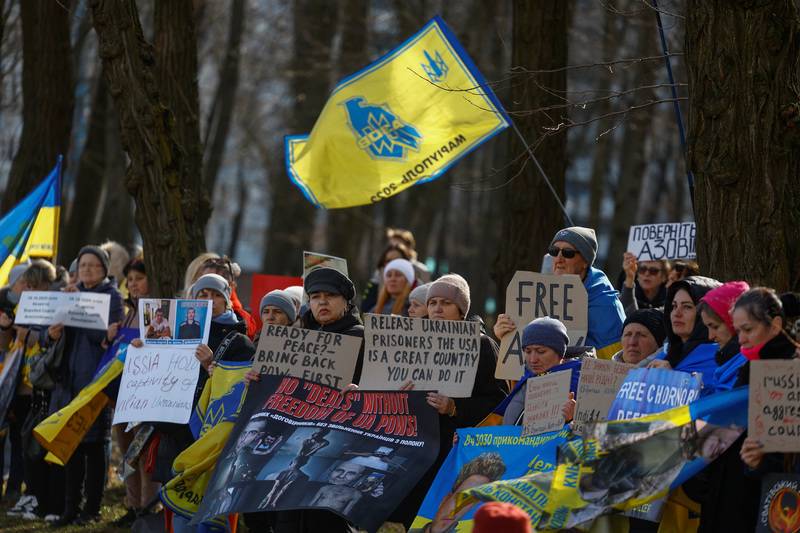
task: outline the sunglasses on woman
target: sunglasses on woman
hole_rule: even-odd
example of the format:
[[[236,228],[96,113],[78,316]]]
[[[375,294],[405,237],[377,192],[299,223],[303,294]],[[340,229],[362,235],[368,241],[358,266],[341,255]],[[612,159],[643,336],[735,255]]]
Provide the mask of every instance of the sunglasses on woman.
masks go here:
[[[559,248],[555,246],[548,247],[548,252],[552,257],[556,257],[561,253],[564,258],[569,259],[574,258],[576,254],[581,254],[577,250],[569,248]]]
[[[641,274],[648,272],[652,275],[656,275],[660,273],[661,269],[658,267],[653,267],[639,266],[637,270]]]

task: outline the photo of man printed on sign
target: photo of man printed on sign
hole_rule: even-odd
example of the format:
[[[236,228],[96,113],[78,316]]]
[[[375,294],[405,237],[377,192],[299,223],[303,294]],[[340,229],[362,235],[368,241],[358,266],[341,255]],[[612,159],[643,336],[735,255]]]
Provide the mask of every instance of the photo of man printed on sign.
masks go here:
[[[174,320],[170,321],[171,300],[165,300],[160,301],[155,300],[145,303],[145,314],[144,319],[146,328],[145,338],[149,340],[172,340],[174,333]]]
[[[177,313],[176,322],[179,324],[177,330],[177,339],[187,340],[194,339],[203,339],[203,326],[206,318],[207,308],[195,306],[192,302],[180,302],[180,307]]]

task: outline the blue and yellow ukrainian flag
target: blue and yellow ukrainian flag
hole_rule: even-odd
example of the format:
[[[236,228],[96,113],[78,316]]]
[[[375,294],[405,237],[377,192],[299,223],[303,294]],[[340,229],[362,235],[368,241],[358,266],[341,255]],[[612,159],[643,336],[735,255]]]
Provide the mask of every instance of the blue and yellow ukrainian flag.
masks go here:
[[[317,208],[342,208],[373,203],[393,195],[411,186],[436,179],[459,159],[510,125],[503,108],[470,58],[441,18],[437,16],[403,44],[382,58],[338,83],[325,106],[310,135],[287,136],[285,140],[287,169],[291,179]]]
[[[62,156],[59,156],[55,167],[51,172],[37,187],[0,219],[0,272],[0,285],[5,285],[11,268],[20,263],[27,261],[29,257],[53,257],[57,254],[58,226],[60,213]]]

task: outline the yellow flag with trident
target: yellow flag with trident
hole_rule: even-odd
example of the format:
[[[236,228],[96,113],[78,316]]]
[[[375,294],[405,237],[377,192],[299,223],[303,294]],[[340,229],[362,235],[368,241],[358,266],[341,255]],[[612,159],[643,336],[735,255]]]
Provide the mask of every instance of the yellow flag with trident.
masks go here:
[[[287,170],[291,179],[317,208],[342,208],[373,203],[393,195],[411,186],[436,179],[459,159],[510,125],[504,110],[475,65],[441,18],[437,16],[414,36],[382,58],[338,83],[325,106],[310,135],[287,136],[285,140]]]

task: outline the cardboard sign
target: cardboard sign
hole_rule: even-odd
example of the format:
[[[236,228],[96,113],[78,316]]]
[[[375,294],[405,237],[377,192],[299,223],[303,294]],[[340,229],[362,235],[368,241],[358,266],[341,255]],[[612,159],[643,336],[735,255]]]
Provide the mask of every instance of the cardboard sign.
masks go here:
[[[470,397],[474,385],[480,353],[480,326],[477,322],[436,320],[385,315],[366,314],[365,319],[365,355],[360,387],[381,390],[397,390],[405,381],[413,380],[415,390],[437,390],[440,394],[455,398]]]
[[[438,414],[428,405],[424,391],[384,392],[354,391],[341,396],[336,390],[311,382],[290,377],[264,376],[260,381],[251,383],[239,416],[215,465],[193,523],[208,521],[217,516],[245,512],[277,511],[295,509],[327,509],[369,531],[376,531],[434,462],[439,450]]]
[[[65,326],[91,329],[108,330],[110,303],[110,295],[88,292],[29,291],[23,291],[17,310],[15,322],[21,325],[49,325],[61,323]]]
[[[557,319],[565,325],[570,341],[570,345],[584,345],[588,327],[588,294],[579,276],[543,274],[524,271],[517,271],[508,286],[506,293],[506,312],[514,322],[516,329],[504,335],[501,340],[499,357],[495,377],[499,379],[519,380],[524,370],[524,359],[521,338],[523,329],[534,319],[547,316]]]
[[[162,346],[144,346],[140,348],[129,346],[127,352],[114,414],[114,424],[137,421],[187,423],[191,415],[193,398],[198,379],[200,362],[195,356],[194,350],[180,349]]]
[[[639,261],[650,261],[666,259],[696,258],[695,243],[696,227],[694,221],[684,223],[670,223],[633,226],[630,229],[627,250],[637,256]]]
[[[139,328],[143,342],[147,345],[167,345],[179,348],[185,346],[193,352],[197,344],[207,344],[212,314],[212,300],[143,299],[139,299]]]
[[[585,422],[604,421],[613,402],[621,386],[629,372],[637,367],[636,365],[620,362],[590,358],[584,358],[581,363],[581,369],[576,400],[577,402],[574,416],[573,433],[582,436]]]
[[[534,436],[562,429],[566,423],[562,413],[562,408],[569,396],[572,370],[566,370],[527,379],[526,386],[525,409],[523,421],[522,437]]]
[[[750,393],[748,411],[748,436],[762,443],[764,452],[800,452],[800,361],[793,359],[791,360],[757,360],[751,362]]]
[[[800,505],[800,478],[797,474],[767,473],[763,478],[756,533],[793,532],[800,530],[800,514],[796,513]]]
[[[353,376],[362,339],[357,337],[322,331],[266,324],[263,329],[256,352],[253,368],[260,374],[298,377],[340,389],[352,382]]]

